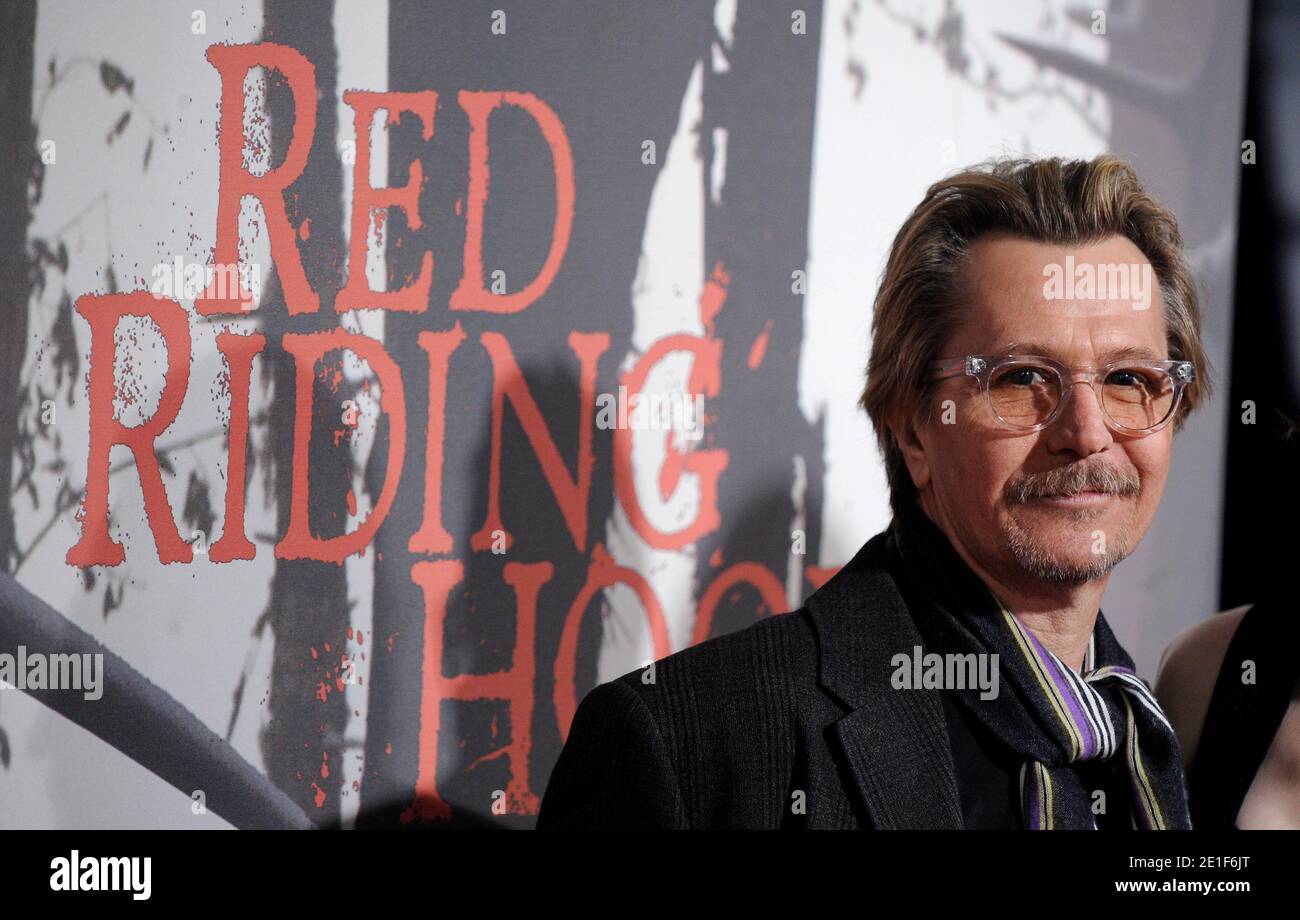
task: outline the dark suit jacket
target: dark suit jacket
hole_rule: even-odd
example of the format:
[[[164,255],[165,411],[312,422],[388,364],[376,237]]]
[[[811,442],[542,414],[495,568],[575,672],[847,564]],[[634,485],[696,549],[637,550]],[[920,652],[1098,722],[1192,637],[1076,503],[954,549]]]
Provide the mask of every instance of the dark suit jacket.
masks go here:
[[[801,608],[670,655],[655,664],[653,684],[644,682],[640,669],[595,688],[582,700],[544,795],[536,828],[960,828],[962,817],[940,690],[892,690],[893,656],[923,643],[888,564],[887,530],[874,537]]]

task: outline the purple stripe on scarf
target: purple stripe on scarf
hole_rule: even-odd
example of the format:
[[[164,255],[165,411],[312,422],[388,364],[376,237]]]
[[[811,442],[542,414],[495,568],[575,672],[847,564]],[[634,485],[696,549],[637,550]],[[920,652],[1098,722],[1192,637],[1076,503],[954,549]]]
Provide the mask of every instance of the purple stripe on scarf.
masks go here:
[[[1065,701],[1074,724],[1082,735],[1083,741],[1082,759],[1087,759],[1095,754],[1099,746],[1099,740],[1092,730],[1091,725],[1074,692],[1073,688],[1058,668],[1056,657],[1046,650],[1028,628],[1021,626],[1038,653],[1038,657],[1045,663],[1049,675],[1059,694]]]
[[[1041,787],[1037,773],[1030,764],[1025,764],[1022,783],[1028,826],[1032,829],[1038,829],[1042,827],[1042,804],[1040,796]]]

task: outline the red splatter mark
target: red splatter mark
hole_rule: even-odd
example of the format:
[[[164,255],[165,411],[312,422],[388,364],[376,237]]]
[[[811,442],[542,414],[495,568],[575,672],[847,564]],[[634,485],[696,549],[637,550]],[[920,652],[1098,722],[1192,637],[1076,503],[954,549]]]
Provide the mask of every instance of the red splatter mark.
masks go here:
[[[673,447],[674,434],[669,431],[665,436],[665,453],[663,463],[659,470],[658,485],[661,500],[668,501],[675,492],[681,477],[685,470],[688,457]]]
[[[723,307],[726,299],[730,276],[723,267],[723,263],[719,260],[715,265],[713,271],[700,296],[700,319],[708,331],[709,337],[713,335],[713,320]]]
[[[327,797],[325,791],[319,787],[317,783],[313,782],[312,787],[315,791],[315,804],[318,809],[321,809]]]
[[[710,556],[709,560],[709,564],[714,567],[720,566],[722,563],[722,554],[721,547],[717,547]]]
[[[386,745],[385,754],[391,755],[392,751],[392,746],[391,742]]]
[[[322,752],[323,759],[320,771],[321,778],[328,778],[330,774],[328,762],[328,752]]]
[[[349,515],[356,516],[357,508],[356,498],[353,489],[349,488],[346,495],[347,505]]]
[[[304,219],[300,225],[299,234],[302,240],[306,240],[310,239],[311,231],[310,226],[311,222],[310,219]]]
[[[318,689],[315,695],[320,702],[326,702],[330,688],[323,682],[318,682]]]
[[[760,335],[756,338],[749,353],[747,362],[749,369],[754,370],[760,366],[764,359],[766,350],[773,321],[769,319]]]
[[[318,659],[318,651],[313,645],[311,648],[311,657],[314,659]]]

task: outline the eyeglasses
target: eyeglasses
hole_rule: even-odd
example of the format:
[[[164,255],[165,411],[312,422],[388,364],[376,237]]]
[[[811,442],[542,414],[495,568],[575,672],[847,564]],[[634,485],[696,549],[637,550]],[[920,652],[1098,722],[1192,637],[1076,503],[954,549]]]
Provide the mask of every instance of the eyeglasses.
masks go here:
[[[976,378],[996,419],[1005,427],[1022,432],[1038,431],[1052,424],[1065,406],[1067,391],[1075,385],[1074,371],[1090,372],[1087,382],[1096,396],[1109,425],[1122,433],[1149,434],[1161,429],[1172,419],[1185,387],[1197,378],[1193,362],[1178,360],[1125,360],[1097,367],[1070,368],[1051,358],[1031,355],[1005,354],[997,355],[971,355],[934,361],[929,366],[931,381],[966,375]]]

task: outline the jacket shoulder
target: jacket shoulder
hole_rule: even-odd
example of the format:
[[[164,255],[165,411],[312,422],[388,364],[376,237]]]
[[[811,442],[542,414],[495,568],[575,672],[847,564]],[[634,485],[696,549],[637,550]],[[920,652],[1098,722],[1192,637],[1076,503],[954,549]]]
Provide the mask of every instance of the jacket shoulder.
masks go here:
[[[889,626],[898,616],[885,616],[887,609],[896,613],[900,599],[884,555],[885,532],[868,541],[853,558],[794,611],[764,618],[746,627],[702,642],[617,677],[617,681],[636,691],[656,715],[680,716],[683,702],[717,704],[712,710],[720,719],[747,715],[736,700],[751,696],[762,703],[780,699],[796,703],[820,683],[853,678],[840,673],[842,665],[853,668],[861,646],[876,626]],[[820,673],[824,665],[831,673]]]
[[[899,599],[880,558],[878,537],[796,610],[762,619],[748,626],[679,651],[596,686],[581,700],[543,801],[537,827],[783,827],[790,821],[790,792],[822,781],[837,789],[824,732],[848,710],[863,680],[862,663],[881,656],[877,633],[892,637]]]
[[[764,618],[744,628],[701,642],[619,676],[617,681],[637,691],[649,701],[653,697],[673,695],[690,691],[697,694],[713,689],[737,692],[744,688],[770,687],[774,684],[789,685],[805,683],[815,665],[815,638],[806,606],[793,611]]]
[[[540,807],[536,829],[685,829],[689,826],[679,779],[659,728],[642,699],[619,680],[599,685],[583,698],[575,714],[567,739],[551,774]]]

